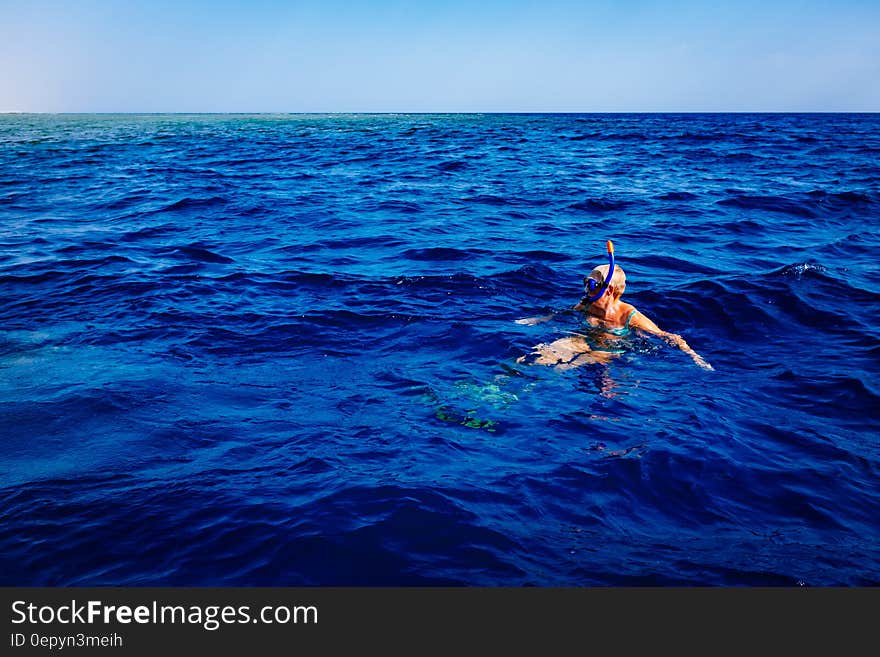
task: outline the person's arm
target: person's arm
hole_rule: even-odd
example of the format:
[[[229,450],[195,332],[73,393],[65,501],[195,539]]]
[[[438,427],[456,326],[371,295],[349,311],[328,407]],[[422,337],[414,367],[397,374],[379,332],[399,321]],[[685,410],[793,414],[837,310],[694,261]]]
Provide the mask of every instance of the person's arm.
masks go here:
[[[523,325],[534,325],[548,321],[560,313],[554,312],[546,315],[521,319],[515,320],[515,323]],[[563,312],[571,312],[571,310],[580,311],[586,307],[580,302],[567,311],[560,311]]]
[[[640,329],[652,334],[659,336],[670,344],[677,347],[690,356],[698,366],[708,370],[714,370],[714,368],[689,346],[687,342],[680,335],[667,332],[659,328],[655,323],[640,312],[636,312],[630,322],[630,326]]]
[[[515,323],[522,325],[533,325],[548,321],[554,317],[556,313],[550,313],[550,314],[542,316],[526,318],[522,319],[515,320]]]

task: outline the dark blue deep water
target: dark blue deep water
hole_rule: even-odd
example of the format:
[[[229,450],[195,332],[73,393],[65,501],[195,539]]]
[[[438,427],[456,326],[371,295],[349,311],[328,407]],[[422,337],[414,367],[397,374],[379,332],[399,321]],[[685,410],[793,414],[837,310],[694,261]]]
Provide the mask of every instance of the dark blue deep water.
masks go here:
[[[880,585],[880,234],[880,115],[604,115],[3,115],[0,125],[0,584],[43,585]],[[604,261],[609,238],[629,279],[624,297],[665,329],[679,333],[716,368],[707,372],[657,338],[634,336],[614,362],[563,371],[515,362],[534,345],[578,331],[583,319],[570,311],[533,327],[515,319],[569,308],[580,298],[583,274]]]

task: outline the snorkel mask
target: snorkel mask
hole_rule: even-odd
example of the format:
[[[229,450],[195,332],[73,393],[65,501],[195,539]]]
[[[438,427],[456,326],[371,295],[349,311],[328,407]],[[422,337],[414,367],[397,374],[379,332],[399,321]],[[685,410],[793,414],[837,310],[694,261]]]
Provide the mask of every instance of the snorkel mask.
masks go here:
[[[600,284],[598,281],[588,276],[584,279],[585,291],[587,295],[584,300],[590,304],[601,298],[609,286],[614,273],[615,267],[614,250],[612,242],[608,239],[607,244],[607,249],[609,260],[609,270],[604,282]]]

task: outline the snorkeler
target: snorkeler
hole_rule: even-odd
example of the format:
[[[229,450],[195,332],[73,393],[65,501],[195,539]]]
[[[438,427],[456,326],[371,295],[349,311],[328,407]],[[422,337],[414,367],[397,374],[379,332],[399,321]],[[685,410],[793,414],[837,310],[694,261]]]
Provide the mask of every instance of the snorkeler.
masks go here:
[[[543,343],[536,345],[530,354],[517,359],[518,363],[529,362],[535,364],[554,366],[558,369],[567,369],[589,363],[607,363],[614,357],[624,352],[619,343],[620,338],[630,334],[635,328],[660,337],[690,356],[696,364],[709,371],[715,369],[690,347],[680,335],[661,330],[656,324],[630,304],[620,300],[626,285],[626,276],[621,267],[615,265],[613,243],[609,240],[607,244],[609,264],[596,267],[584,280],[585,296],[572,308],[577,311],[585,312],[586,322],[594,330],[588,335],[573,333],[572,337],[561,338],[549,344]],[[551,319],[552,315],[516,320],[518,324],[532,325]]]

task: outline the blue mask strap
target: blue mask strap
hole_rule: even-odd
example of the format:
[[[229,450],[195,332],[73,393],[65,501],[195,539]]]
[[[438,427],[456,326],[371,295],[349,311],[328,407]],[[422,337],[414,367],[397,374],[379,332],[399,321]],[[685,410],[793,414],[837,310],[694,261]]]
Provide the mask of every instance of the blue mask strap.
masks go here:
[[[603,284],[597,293],[592,296],[589,296],[586,300],[589,304],[601,298],[607,289],[613,276],[615,264],[613,243],[609,240],[607,242],[607,250],[609,258],[609,268],[608,273]],[[598,284],[594,279],[590,278],[588,285],[590,293],[594,292]]]

